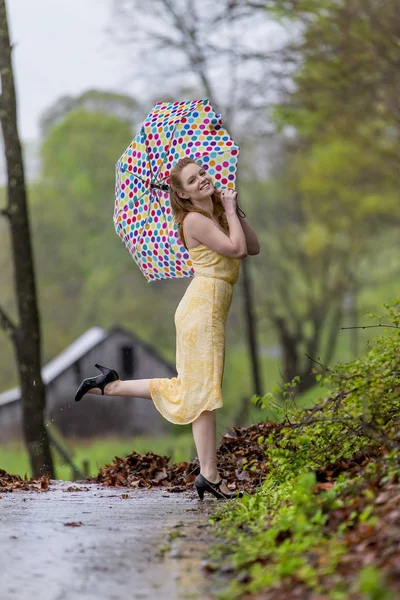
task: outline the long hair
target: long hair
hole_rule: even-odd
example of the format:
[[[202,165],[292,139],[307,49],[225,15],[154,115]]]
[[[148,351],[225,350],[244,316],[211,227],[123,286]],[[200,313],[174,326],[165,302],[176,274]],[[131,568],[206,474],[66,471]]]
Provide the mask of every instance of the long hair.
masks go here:
[[[179,160],[177,164],[172,169],[170,175],[170,199],[171,205],[174,215],[174,219],[178,226],[179,237],[187,250],[187,245],[184,237],[183,222],[186,216],[190,212],[197,212],[208,218],[212,219],[209,213],[193,205],[190,199],[184,199],[179,196],[179,192],[182,192],[181,173],[184,168],[191,163],[200,166],[198,162],[188,157]],[[229,233],[229,228],[223,205],[222,205],[219,191],[215,187],[211,197],[213,204],[213,212],[218,222],[222,227],[226,233]]]

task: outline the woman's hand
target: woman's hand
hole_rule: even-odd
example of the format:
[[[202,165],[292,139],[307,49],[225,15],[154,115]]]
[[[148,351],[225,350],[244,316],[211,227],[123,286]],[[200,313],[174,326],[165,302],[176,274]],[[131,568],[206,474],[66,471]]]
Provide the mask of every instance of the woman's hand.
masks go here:
[[[225,211],[226,215],[236,214],[237,198],[238,194],[235,190],[229,189],[225,189],[221,191],[221,202]]]

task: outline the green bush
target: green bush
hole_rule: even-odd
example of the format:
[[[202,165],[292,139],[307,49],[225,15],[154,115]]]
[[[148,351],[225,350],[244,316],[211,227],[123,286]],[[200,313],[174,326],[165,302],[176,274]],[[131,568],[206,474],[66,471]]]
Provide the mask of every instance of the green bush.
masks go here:
[[[225,542],[213,547],[210,556],[216,567],[228,562],[237,579],[219,597],[234,598],[243,593],[256,593],[268,587],[281,585],[284,581],[295,581],[311,590],[322,592],[325,578],[332,576],[341,558],[347,552],[341,535],[356,522],[374,525],[376,521],[372,504],[364,503],[350,511],[349,517],[333,532],[327,525],[329,511],[343,507],[346,501],[351,505],[351,495],[357,496],[369,477],[376,477],[378,466],[372,459],[379,455],[382,481],[399,472],[400,416],[400,298],[391,306],[386,304],[388,324],[384,327],[384,335],[376,338],[366,356],[346,364],[340,363],[334,368],[325,367],[323,374],[316,374],[321,386],[331,390],[330,396],[310,409],[296,409],[295,390],[299,377],[285,385],[283,395],[285,400],[279,424],[267,438],[258,440],[265,450],[265,459],[270,467],[268,475],[262,486],[253,494],[222,506],[210,519]],[[366,590],[371,579],[366,571],[361,574],[358,591],[368,593],[368,598],[388,598],[381,583],[373,590]],[[337,600],[348,597],[348,592],[340,579],[334,578],[329,591],[332,599]],[[358,458],[366,465],[361,477],[346,471],[346,466]],[[316,493],[316,482],[329,472],[331,482],[323,493]],[[268,394],[259,400],[265,409],[278,402],[274,394]],[[377,316],[380,325],[383,318]]]

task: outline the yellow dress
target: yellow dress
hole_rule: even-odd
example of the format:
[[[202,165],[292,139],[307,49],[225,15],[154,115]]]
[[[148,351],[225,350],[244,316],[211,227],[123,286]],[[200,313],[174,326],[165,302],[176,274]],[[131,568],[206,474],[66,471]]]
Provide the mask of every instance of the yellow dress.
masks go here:
[[[203,411],[216,409],[222,407],[222,383],[225,355],[225,326],[232,299],[234,284],[238,281],[241,260],[222,256],[204,245],[188,249],[195,274],[177,308],[175,315],[176,339],[176,361],[177,377],[150,379],[150,393],[155,406],[162,415],[169,421],[176,424],[188,424],[195,420]]]

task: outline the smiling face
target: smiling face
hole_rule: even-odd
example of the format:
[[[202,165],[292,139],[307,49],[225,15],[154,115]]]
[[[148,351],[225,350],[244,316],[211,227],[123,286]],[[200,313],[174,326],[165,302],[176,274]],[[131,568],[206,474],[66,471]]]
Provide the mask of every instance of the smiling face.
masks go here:
[[[180,173],[181,189],[180,196],[183,198],[190,199],[193,201],[198,202],[210,197],[214,191],[214,187],[212,179],[202,167],[194,163],[192,163],[185,166]]]

